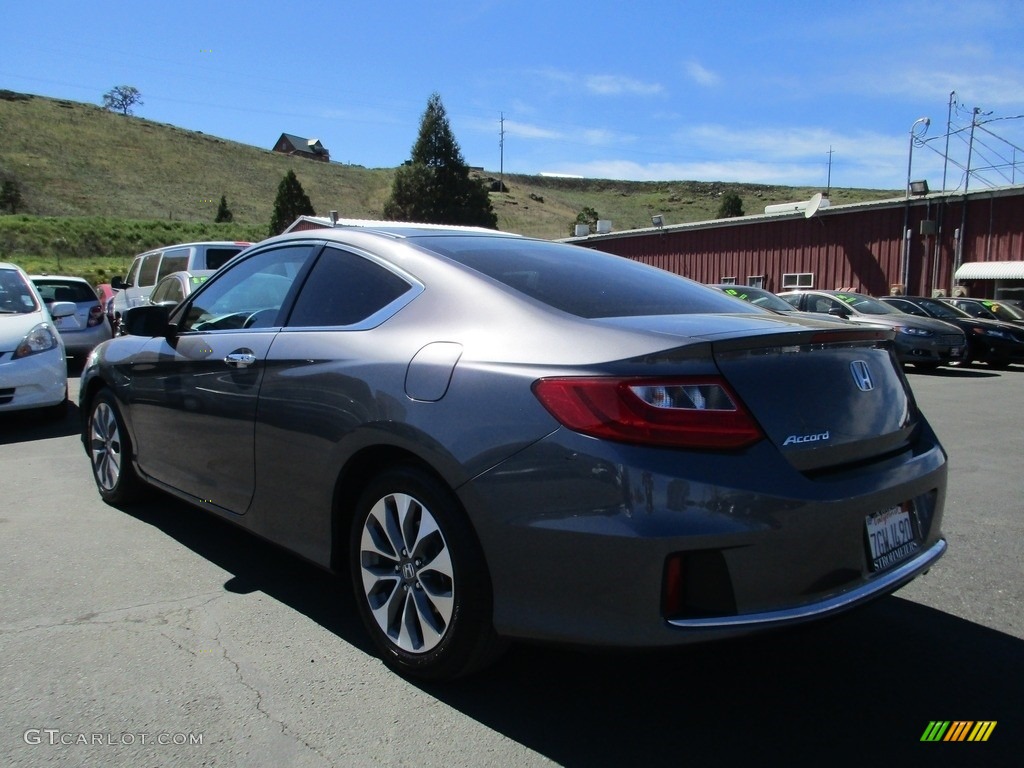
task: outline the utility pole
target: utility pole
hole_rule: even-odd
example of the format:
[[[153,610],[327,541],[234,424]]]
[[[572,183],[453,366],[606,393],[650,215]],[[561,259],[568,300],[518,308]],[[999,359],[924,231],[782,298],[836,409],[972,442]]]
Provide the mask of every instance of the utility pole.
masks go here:
[[[828,153],[828,164],[827,183],[827,187],[825,196],[827,199],[830,195],[830,186],[831,170],[833,150],[831,144]]]
[[[500,171],[499,176],[499,191],[503,192],[505,188],[503,181],[503,162],[504,122],[503,111],[500,114],[499,127],[500,125],[499,134]]]
[[[951,131],[951,122],[952,112],[956,97],[956,92],[951,90],[949,98],[947,117],[947,128],[945,140],[944,161],[942,191],[946,192],[947,171],[949,152],[949,139]]]

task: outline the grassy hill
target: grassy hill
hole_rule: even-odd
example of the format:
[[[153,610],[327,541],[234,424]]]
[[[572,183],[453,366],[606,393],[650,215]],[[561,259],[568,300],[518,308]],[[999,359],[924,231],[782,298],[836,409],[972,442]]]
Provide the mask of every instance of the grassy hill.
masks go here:
[[[289,168],[294,170],[319,215],[336,209],[343,218],[379,218],[393,180],[393,169],[379,169],[294,158],[170,125],[108,112],[93,105],[0,90],[0,180],[16,180],[22,193],[22,216],[0,216],[0,259],[17,261],[62,258],[64,262],[92,258],[124,260],[147,247],[193,239],[261,239],[268,228],[278,184]],[[590,206],[618,230],[650,226],[651,214],[663,213],[668,224],[713,219],[723,193],[738,192],[747,213],[759,213],[766,204],[807,199],[819,189],[708,182],[633,182],[504,175],[508,191],[490,193],[500,229],[545,238],[567,237],[578,212]],[[893,191],[832,189],[832,204],[893,197]],[[234,225],[212,224],[222,194],[234,215]],[[410,147],[419,126],[409,125]],[[496,178],[497,172],[484,172],[481,177]]]

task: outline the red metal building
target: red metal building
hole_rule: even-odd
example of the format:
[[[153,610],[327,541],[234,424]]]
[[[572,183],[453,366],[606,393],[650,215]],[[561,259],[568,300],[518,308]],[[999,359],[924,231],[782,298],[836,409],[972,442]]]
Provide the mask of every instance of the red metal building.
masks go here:
[[[878,296],[897,292],[913,295],[960,292],[991,298],[1024,298],[1024,185],[966,193],[934,193],[908,198],[820,208],[809,217],[802,210],[570,238],[570,242],[637,260],[707,283],[730,282],[762,286],[774,292],[799,288],[851,289]]]

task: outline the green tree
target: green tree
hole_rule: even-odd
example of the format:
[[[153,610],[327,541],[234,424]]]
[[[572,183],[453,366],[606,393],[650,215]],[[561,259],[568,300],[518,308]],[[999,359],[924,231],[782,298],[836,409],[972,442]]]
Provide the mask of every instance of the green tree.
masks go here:
[[[215,223],[229,223],[233,221],[233,212],[227,207],[226,196],[222,195],[215,218]]]
[[[497,219],[486,189],[480,181],[472,178],[451,129],[439,94],[435,93],[430,97],[421,121],[418,137],[411,151],[411,158],[396,171],[391,194],[384,206],[384,217],[399,221],[479,226],[497,228]]]
[[[727,218],[743,216],[744,214],[741,196],[734,192],[729,192],[724,195],[721,201],[716,218]]]
[[[0,211],[8,211],[14,215],[22,205],[22,197],[19,182],[12,180],[5,180],[0,187]]]
[[[298,218],[303,215],[315,215],[311,202],[302,187],[293,170],[289,170],[280,183],[275,201],[269,234],[273,236],[281,233]]]
[[[133,107],[136,105],[142,106],[141,92],[134,86],[123,85],[115,87],[103,95],[103,108],[112,111],[118,111],[125,115],[131,115]]]
[[[575,236],[575,227],[579,224],[587,224],[591,231],[595,231],[597,222],[600,217],[597,211],[593,208],[588,206],[583,208],[577,215],[575,220],[570,227],[570,236]]]

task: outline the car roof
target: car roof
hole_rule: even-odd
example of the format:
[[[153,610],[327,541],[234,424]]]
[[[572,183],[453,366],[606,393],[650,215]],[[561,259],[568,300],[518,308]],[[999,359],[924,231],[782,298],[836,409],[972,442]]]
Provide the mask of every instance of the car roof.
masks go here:
[[[28,275],[33,281],[39,279],[48,279],[66,281],[75,281],[84,283],[91,286],[88,281],[81,277],[65,275],[39,274]]]
[[[199,277],[206,276],[210,276],[216,273],[218,270],[208,269],[203,269],[199,270],[181,270],[169,273],[165,275],[161,279],[161,281],[176,277],[180,277],[187,278],[193,276]]]
[[[529,239],[517,234],[479,227],[380,221],[382,222],[365,222],[359,226],[348,225],[322,229],[295,231],[279,235],[268,239],[275,241],[319,239],[335,240],[345,242],[354,232],[366,236],[375,236],[392,240],[397,240],[415,237],[477,237],[511,239]]]

